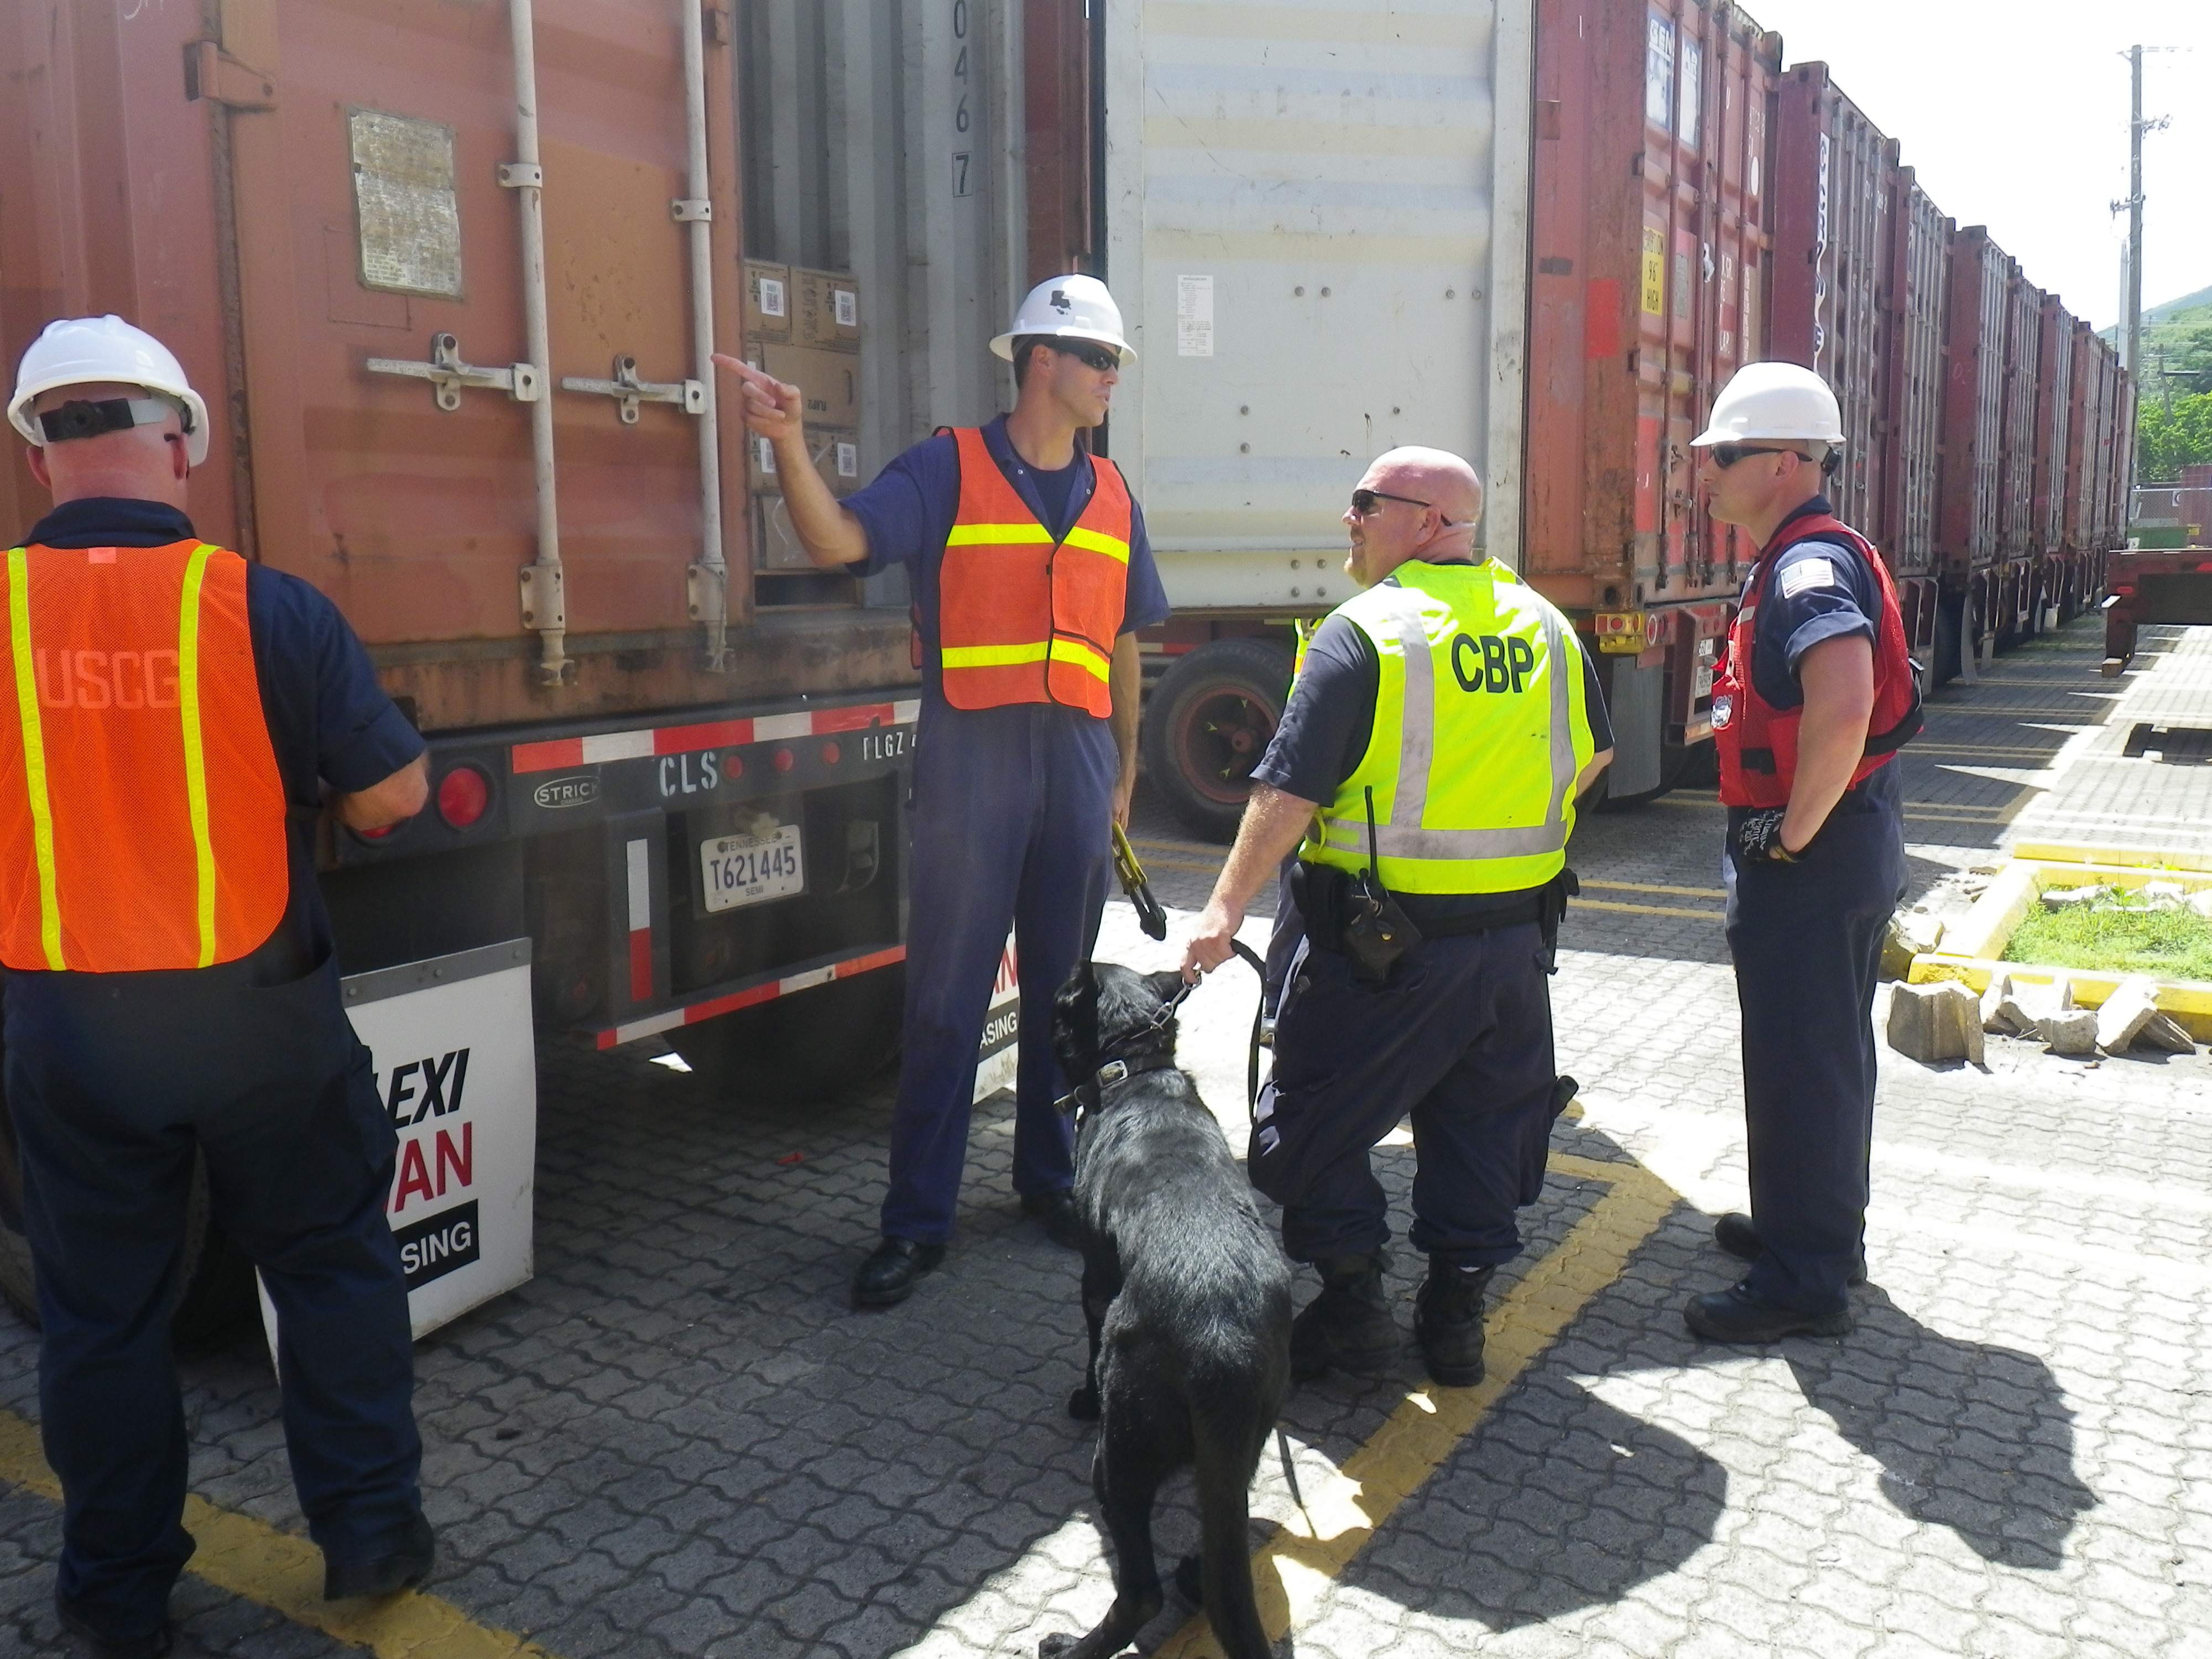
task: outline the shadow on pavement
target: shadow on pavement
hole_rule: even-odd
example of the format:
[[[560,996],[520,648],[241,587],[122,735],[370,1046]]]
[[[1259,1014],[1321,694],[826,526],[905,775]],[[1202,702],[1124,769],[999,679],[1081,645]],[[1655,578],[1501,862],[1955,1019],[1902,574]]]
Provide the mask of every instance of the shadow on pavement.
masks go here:
[[[1982,1558],[2014,1568],[2056,1571],[2077,1518],[2098,1501],[2075,1473],[2073,1416],[2059,1383],[2041,1359],[2009,1348],[1949,1338],[1917,1322],[1871,1285],[1855,1293],[1857,1330],[1838,1342],[1793,1341],[1781,1349],[1808,1402],[1829,1417],[1845,1440],[1881,1465],[1882,1493],[1903,1513],[1927,1524],[1948,1526]]]

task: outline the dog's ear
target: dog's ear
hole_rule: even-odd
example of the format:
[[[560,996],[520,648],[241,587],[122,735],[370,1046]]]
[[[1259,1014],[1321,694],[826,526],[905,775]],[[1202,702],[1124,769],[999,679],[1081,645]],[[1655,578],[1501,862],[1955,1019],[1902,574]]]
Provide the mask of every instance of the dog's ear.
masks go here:
[[[1183,989],[1183,977],[1180,969],[1160,971],[1146,976],[1146,983],[1162,1004],[1170,1001]]]

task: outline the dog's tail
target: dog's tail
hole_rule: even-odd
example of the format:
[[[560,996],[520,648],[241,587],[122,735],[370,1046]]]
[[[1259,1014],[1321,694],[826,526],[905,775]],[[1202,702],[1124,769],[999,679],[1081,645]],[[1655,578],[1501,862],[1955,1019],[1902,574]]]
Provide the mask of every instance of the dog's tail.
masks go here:
[[[1268,1429],[1265,1419],[1255,1427],[1246,1413],[1242,1422],[1208,1421],[1200,1414],[1194,1422],[1194,1478],[1201,1525],[1200,1562],[1205,1610],[1227,1659],[1268,1659],[1269,1646],[1255,1595],[1250,1562],[1249,1490]]]

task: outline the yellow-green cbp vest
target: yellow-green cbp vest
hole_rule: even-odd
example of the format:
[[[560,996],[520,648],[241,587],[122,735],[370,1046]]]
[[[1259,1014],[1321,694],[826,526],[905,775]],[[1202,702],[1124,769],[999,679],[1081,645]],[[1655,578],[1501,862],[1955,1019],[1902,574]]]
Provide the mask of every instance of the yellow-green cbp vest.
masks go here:
[[[1431,565],[1414,560],[1336,610],[1373,642],[1381,671],[1370,741],[1357,768],[1316,815],[1299,855],[1308,861],[1357,872],[1368,865],[1364,791],[1372,787],[1381,879],[1389,889],[1408,893],[1505,893],[1542,885],[1561,871],[1574,818],[1574,781],[1595,752],[1586,713],[1582,650],[1571,628],[1549,603],[1493,560],[1476,565]]]

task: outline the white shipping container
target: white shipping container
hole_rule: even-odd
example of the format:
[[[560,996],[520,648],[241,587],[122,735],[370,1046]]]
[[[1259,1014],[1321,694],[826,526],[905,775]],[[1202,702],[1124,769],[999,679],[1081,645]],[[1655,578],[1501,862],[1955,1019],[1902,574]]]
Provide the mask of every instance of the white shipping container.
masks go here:
[[[1110,449],[1136,489],[1176,608],[1314,614],[1351,595],[1340,514],[1372,457],[1397,444],[1427,444],[1468,457],[1488,485],[1481,543],[1518,568],[1530,176],[1533,0],[1216,0],[1204,4],[1108,0],[1105,80],[1108,274],[1140,356],[1115,397]]]

